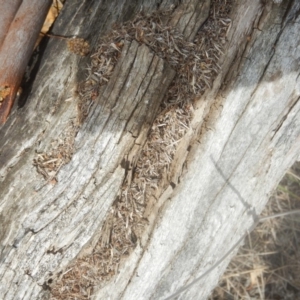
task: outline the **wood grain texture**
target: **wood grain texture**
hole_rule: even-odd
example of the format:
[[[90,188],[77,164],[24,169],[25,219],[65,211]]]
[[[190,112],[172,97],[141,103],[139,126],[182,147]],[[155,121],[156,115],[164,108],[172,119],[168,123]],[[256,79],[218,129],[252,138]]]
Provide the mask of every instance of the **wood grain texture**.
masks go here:
[[[118,275],[104,286],[99,287],[95,297],[101,299],[163,299],[193,280],[220,258],[251,225],[264,206],[271,192],[286,170],[299,155],[300,119],[299,64],[300,60],[299,19],[281,25],[288,3],[262,5],[259,0],[251,1],[241,0],[235,7],[227,52],[222,65],[222,69],[211,90],[196,102],[191,128],[181,140],[169,175],[176,186],[169,186],[149,211],[149,226],[135,250],[120,268]],[[107,86],[102,89],[86,121],[78,131],[75,141],[75,150],[71,161],[60,169],[54,186],[46,182],[32,164],[36,154],[51,149],[51,145],[77,116],[76,98],[71,91],[83,77],[87,61],[67,51],[63,41],[51,40],[46,47],[25,108],[14,111],[7,123],[0,127],[0,185],[1,195],[0,204],[1,240],[0,265],[0,293],[6,299],[35,299],[48,298],[47,281],[53,274],[67,266],[94,236],[101,225],[125,178],[126,173],[121,160],[137,155],[144,142],[163,95],[175,74],[166,62],[156,56],[145,46],[134,42],[125,44],[119,61]],[[112,1],[109,5],[104,1],[75,1],[67,2],[61,15],[53,29],[53,33],[67,36],[76,34],[90,40],[92,45],[116,21],[130,18],[143,4],[150,10],[156,7],[156,1],[141,1],[135,6],[132,1]],[[227,259],[203,281],[182,295],[182,299],[205,299],[228,263]],[[161,2],[162,7],[170,2]]]
[[[126,45],[114,75],[94,107],[89,120],[78,133],[75,146],[77,151],[69,165],[61,169],[57,185],[51,186],[37,173],[32,161],[37,153],[51,149],[51,143],[65,131],[69,122],[77,118],[77,107],[76,100],[65,102],[66,98],[72,96],[71,92],[77,77],[81,76],[78,71],[78,58],[68,51],[62,41],[52,41],[44,53],[45,57],[40,63],[40,68],[26,107],[21,111],[15,111],[12,117],[1,129],[1,264],[1,294],[7,299],[35,299],[43,289],[43,284],[54,269],[70,262],[100,226],[111,204],[115,199],[126,172],[121,165],[122,160],[134,145],[137,138],[143,143],[161,100],[174,74],[173,70],[163,61],[157,57],[146,47],[134,43]],[[78,13],[83,19],[90,20],[83,11],[90,11],[92,2],[81,3],[81,6],[69,5],[69,11],[65,8],[66,14],[78,9]],[[116,2],[107,7],[102,5],[98,9],[115,10],[115,18],[122,9],[128,8],[129,2],[116,10]],[[75,23],[80,27],[82,20],[79,16]],[[64,26],[60,21],[54,31]],[[95,10],[98,3],[94,2]],[[104,26],[110,26],[108,21]],[[21,284],[11,284],[17,281]],[[94,22],[100,21],[95,18]]]
[[[193,41],[197,32],[202,24],[203,24],[208,17],[210,9],[211,4],[211,0],[200,1],[194,0],[189,1],[185,1],[180,5],[177,8],[174,13],[171,22],[170,20],[170,25],[175,27],[185,36],[188,41]]]
[[[229,84],[216,99],[213,89],[205,95],[206,103],[198,103],[193,124],[196,132],[201,121],[197,118],[204,115],[208,120],[196,139],[188,132],[177,157],[187,157],[180,181],[174,189],[170,186],[161,197],[149,218],[153,225],[147,236],[136,249],[113,282],[98,290],[97,299],[109,296],[113,299],[164,299],[202,274],[227,252],[255,221],[279,181],[287,169],[299,157],[300,123],[299,112],[300,106],[299,73],[300,41],[296,34],[299,29],[299,22],[294,22],[282,27],[276,22],[283,17],[284,8],[272,5],[264,8],[253,2],[244,15],[246,2],[236,6],[231,42],[228,48],[229,52],[223,69],[225,73],[219,76],[224,78],[227,71],[226,64],[237,71]],[[190,289],[182,294],[178,299],[206,299],[228,263],[228,257],[212,272]],[[247,44],[248,28],[255,28],[258,22],[262,30],[252,29],[251,42]],[[188,144],[186,139],[195,141],[190,150],[183,146]],[[213,88],[218,88],[218,78]],[[179,158],[175,164],[182,166]],[[209,109],[205,106],[215,102]],[[243,46],[243,40],[247,45]]]
[[[146,138],[148,130],[156,113],[163,95],[174,75],[174,71],[165,63],[157,57],[145,46],[140,46],[135,42],[125,44],[120,60],[109,83],[91,113],[88,121],[78,133],[75,144],[76,152],[69,164],[61,169],[57,178],[59,182],[53,187],[45,185],[37,189],[33,186],[30,178],[22,180],[25,187],[21,190],[15,190],[13,195],[7,195],[2,200],[3,206],[2,215],[6,214],[7,223],[3,224],[3,234],[7,233],[5,229],[9,230],[9,235],[4,237],[13,246],[6,249],[3,259],[2,278],[7,281],[7,265],[12,264],[14,259],[20,262],[17,268],[25,271],[15,275],[14,279],[23,283],[28,276],[37,284],[42,285],[46,276],[52,273],[58,266],[62,266],[69,262],[70,258],[75,256],[93,235],[96,229],[100,226],[107,211],[116,198],[124,178],[125,171],[121,166],[122,159],[128,154],[135,143],[137,137],[142,144]],[[10,288],[7,298],[25,292],[29,286],[15,286],[15,290]],[[30,203],[23,203],[20,193],[30,194]],[[11,196],[18,202],[18,208],[10,203]],[[26,205],[31,208],[29,213],[23,214]],[[7,292],[2,289],[2,295]]]

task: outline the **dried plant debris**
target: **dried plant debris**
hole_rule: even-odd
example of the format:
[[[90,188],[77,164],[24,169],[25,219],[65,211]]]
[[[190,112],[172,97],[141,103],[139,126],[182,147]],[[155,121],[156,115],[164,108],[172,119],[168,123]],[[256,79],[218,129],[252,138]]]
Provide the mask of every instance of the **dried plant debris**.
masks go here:
[[[0,105],[1,107],[2,103],[7,96],[9,96],[10,92],[11,92],[11,88],[9,86],[5,85],[6,86],[0,86]]]
[[[90,50],[90,46],[88,42],[82,38],[71,38],[67,40],[67,47],[69,51],[81,56],[86,56],[89,54]]]
[[[246,239],[245,244],[231,261],[219,283],[212,293],[209,299],[213,300],[234,299],[251,299],[255,300],[266,299],[282,299],[289,300],[300,299],[300,222],[299,215],[293,214],[280,218],[273,218],[260,224]],[[280,183],[263,212],[262,215],[267,216],[300,208],[300,162],[294,164],[293,168],[288,172]]]
[[[79,93],[81,97],[80,106],[84,108],[90,106],[91,99],[95,99],[95,95],[98,95],[100,86],[105,85],[108,81],[118,60],[125,40],[130,41],[135,40],[142,44],[146,44],[155,54],[164,59],[176,70],[176,76],[164,101],[164,107],[173,104],[192,101],[205,92],[206,88],[211,88],[214,79],[220,70],[219,59],[223,52],[227,34],[231,21],[228,17],[231,5],[231,1],[215,0],[212,3],[212,7],[210,16],[196,36],[194,42],[188,42],[178,30],[168,24],[172,16],[172,10],[160,11],[154,13],[150,15],[140,14],[132,21],[127,22],[121,26],[117,26],[99,42],[99,46],[96,52],[91,55],[92,60],[90,66],[88,67],[89,75],[86,81],[80,84]],[[83,110],[83,116],[86,116],[87,111]]]
[[[136,40],[147,45],[159,56],[169,62],[177,72],[176,76],[161,107],[161,110],[152,127],[147,141],[141,152],[135,167],[134,176],[123,185],[119,198],[115,202],[108,215],[101,231],[101,237],[90,255],[78,258],[66,271],[61,274],[59,280],[51,287],[52,299],[90,299],[94,286],[98,286],[109,280],[117,273],[118,267],[122,260],[131,253],[148,223],[145,212],[151,199],[157,199],[164,188],[168,183],[167,175],[173,160],[178,144],[189,128],[193,113],[193,100],[210,87],[220,68],[218,64],[219,58],[223,53],[227,33],[230,23],[229,16],[231,1],[213,0],[209,18],[199,31],[193,42],[187,42],[182,35],[168,25],[172,11],[155,12],[151,15],[138,15],[134,20],[116,28],[102,39],[96,52],[90,56],[92,60],[89,67],[87,80],[81,83],[79,89],[79,103],[83,117],[87,115],[90,107],[99,93],[99,89],[107,83],[119,58],[125,40]]]
[[[51,143],[51,150],[41,153],[37,153],[36,157],[33,162],[34,166],[36,166],[37,171],[43,176],[45,180],[53,184],[57,183],[56,182],[56,175],[61,167],[66,164],[70,161],[73,154],[75,137],[78,131],[78,127],[75,123],[71,122],[66,129],[58,138]]]

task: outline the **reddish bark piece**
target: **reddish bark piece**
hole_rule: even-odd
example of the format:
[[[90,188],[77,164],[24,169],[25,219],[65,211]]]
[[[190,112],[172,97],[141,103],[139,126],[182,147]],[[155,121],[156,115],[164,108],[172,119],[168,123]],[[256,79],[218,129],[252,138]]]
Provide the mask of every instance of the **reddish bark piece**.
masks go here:
[[[0,46],[1,46],[5,38],[6,34],[7,33],[11,23],[13,20],[16,13],[19,8],[22,1],[20,0],[14,0],[10,1],[4,0],[0,0],[1,13],[0,24]]]
[[[52,2],[51,0],[42,1],[38,0],[27,0],[21,1],[17,0],[13,1],[2,1],[0,3],[2,8],[0,14],[0,68],[0,91],[9,90],[8,94],[2,95],[2,101],[0,101],[0,123],[5,123],[8,116],[13,105],[16,94],[20,84],[28,62],[32,53],[34,45],[44,21],[48,10]]]

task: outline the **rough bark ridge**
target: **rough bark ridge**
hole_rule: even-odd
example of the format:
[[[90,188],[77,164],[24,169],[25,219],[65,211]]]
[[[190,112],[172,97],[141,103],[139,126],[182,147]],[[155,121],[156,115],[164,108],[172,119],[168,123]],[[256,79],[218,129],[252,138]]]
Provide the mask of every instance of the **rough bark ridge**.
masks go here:
[[[233,15],[226,60],[212,89],[196,102],[192,126],[180,143],[173,167],[173,182],[154,205],[148,218],[150,225],[134,252],[122,266],[117,277],[96,293],[99,300],[109,296],[113,299],[163,299],[201,274],[229,249],[251,224],[263,207],[271,192],[286,170],[299,155],[300,120],[298,116],[300,107],[299,72],[300,56],[299,13],[296,1],[288,1],[279,5],[269,2],[264,6],[258,1],[238,1]],[[122,160],[135,146],[143,144],[160,101],[174,73],[166,63],[150,52],[148,48],[133,42],[124,46],[121,58],[111,79],[76,137],[74,154],[69,164],[62,167],[57,174],[57,184],[53,186],[45,182],[32,164],[37,152],[46,151],[71,122],[76,122],[77,114],[75,101],[65,101],[74,86],[77,71],[86,61],[78,62],[60,41],[50,41],[46,48],[25,109],[15,112],[0,131],[1,149],[1,223],[0,292],[4,299],[35,299],[48,293],[42,289],[52,273],[67,265],[90,240],[101,225],[110,206],[116,198],[126,173],[121,164]],[[128,17],[131,10],[129,0],[121,8],[116,0],[109,5],[96,1],[80,1],[81,5],[67,4],[61,18],[74,21],[65,32],[58,31],[64,27],[63,21],[54,28],[54,33],[68,36],[76,33],[86,37],[94,35],[95,26],[102,32],[120,15]],[[187,291],[182,297],[186,299],[205,298],[228,263],[224,261],[217,271],[210,273],[202,283]],[[180,9],[197,9],[190,0],[190,6],[179,6]],[[94,17],[99,12],[107,18],[104,22]],[[154,8],[155,2],[145,1],[147,9]],[[228,84],[217,94],[223,81]],[[92,15],[78,15],[79,11],[92,13]],[[76,25],[81,23],[88,24],[83,28]],[[59,73],[48,70],[59,68]]]

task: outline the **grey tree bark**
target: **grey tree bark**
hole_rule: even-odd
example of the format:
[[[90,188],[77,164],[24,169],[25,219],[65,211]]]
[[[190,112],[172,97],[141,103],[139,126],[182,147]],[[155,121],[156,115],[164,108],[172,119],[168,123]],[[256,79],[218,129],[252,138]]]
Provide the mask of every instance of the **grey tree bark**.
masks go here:
[[[300,1],[287,0],[281,3],[239,0],[234,2],[227,45],[221,63],[221,70],[211,86],[194,104],[193,116],[188,130],[178,143],[176,154],[162,186],[157,187],[156,199],[146,206],[148,224],[136,242],[136,248],[119,264],[117,274],[110,280],[94,288],[94,299],[165,299],[202,274],[224,255],[254,223],[280,179],[300,154],[300,35]],[[63,40],[52,39],[45,46],[24,107],[14,109],[6,124],[0,127],[0,192],[1,251],[0,256],[0,293],[4,299],[38,299],[51,297],[50,281],[84,251],[88,253],[99,236],[107,214],[119,195],[123,183],[130,180],[129,166],[133,169],[144,144],[163,97],[176,73],[166,61],[154,54],[149,48],[134,41],[124,44],[120,58],[107,85],[102,88],[82,125],[78,126],[78,104],[74,89],[84,77],[88,58],[79,58],[67,49]],[[67,1],[52,31],[61,36],[79,36],[89,40],[93,47],[114,22],[120,23],[131,18],[142,9],[148,12],[175,4],[173,23],[190,41],[207,17],[211,1],[129,1]],[[65,139],[69,128],[77,129],[69,162],[51,174],[41,175],[34,164],[38,154],[51,151],[58,138]],[[179,299],[206,299],[229,262],[229,256],[202,280],[180,295]]]

